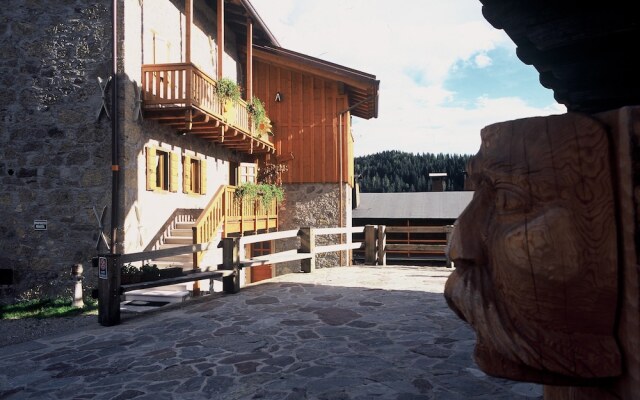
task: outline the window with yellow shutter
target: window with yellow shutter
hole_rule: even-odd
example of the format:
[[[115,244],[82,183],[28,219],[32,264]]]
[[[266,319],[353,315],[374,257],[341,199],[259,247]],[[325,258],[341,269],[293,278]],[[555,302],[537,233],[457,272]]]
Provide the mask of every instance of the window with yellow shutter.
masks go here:
[[[178,155],[174,153],[158,148],[148,147],[146,150],[146,189],[153,191],[166,191],[177,192],[178,172]]]
[[[183,159],[183,189],[184,193],[197,194],[206,194],[206,161],[201,159],[193,158],[185,155]]]

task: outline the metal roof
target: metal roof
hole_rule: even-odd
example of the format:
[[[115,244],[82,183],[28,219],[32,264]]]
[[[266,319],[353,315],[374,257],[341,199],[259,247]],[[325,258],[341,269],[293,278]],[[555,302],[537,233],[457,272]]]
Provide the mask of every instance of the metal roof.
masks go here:
[[[352,218],[381,218],[404,219],[456,219],[471,201],[474,191],[452,191],[450,192],[422,192],[400,193],[361,193],[359,207],[353,211]]]

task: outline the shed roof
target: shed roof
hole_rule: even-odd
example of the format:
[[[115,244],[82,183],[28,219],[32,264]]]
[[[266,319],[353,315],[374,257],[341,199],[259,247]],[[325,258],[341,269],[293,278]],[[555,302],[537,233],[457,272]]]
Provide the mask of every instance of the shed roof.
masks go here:
[[[401,219],[457,219],[472,199],[474,193],[470,191],[451,191],[449,192],[423,192],[401,193],[360,193],[360,206],[353,211],[352,218],[378,218]]]

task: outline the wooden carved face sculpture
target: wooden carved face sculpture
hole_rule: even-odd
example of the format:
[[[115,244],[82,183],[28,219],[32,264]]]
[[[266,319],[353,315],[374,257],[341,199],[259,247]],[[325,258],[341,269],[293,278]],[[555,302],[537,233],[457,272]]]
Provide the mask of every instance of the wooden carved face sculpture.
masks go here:
[[[607,135],[601,125],[586,116],[568,114],[560,116],[526,119],[491,125],[482,130],[482,147],[469,164],[468,173],[475,191],[472,201],[458,219],[448,252],[456,268],[446,283],[445,296],[450,307],[476,330],[477,338],[475,357],[478,364],[488,374],[518,380],[561,384],[580,383],[583,378],[609,377],[621,374],[620,353],[614,337],[617,297],[617,256],[615,210]]]

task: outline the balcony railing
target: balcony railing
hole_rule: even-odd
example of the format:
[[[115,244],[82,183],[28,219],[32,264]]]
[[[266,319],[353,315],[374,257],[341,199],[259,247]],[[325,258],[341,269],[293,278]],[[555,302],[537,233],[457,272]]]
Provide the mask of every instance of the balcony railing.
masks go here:
[[[146,117],[157,120],[161,123],[173,126],[177,131],[197,135],[206,140],[218,142],[223,146],[250,153],[275,152],[275,148],[268,135],[258,131],[253,125],[246,101],[225,101],[216,95],[216,81],[192,64],[186,63],[173,63],[171,64],[151,64],[142,66],[142,100]]]
[[[277,230],[278,224],[277,200],[273,200],[265,207],[260,200],[244,198],[240,199],[235,195],[236,187],[232,186],[221,186],[195,223],[193,230],[193,244],[207,243],[215,237],[221,227],[223,227],[223,237],[232,234],[256,233],[261,231]],[[204,253],[194,253],[193,263],[194,268],[198,268]]]

